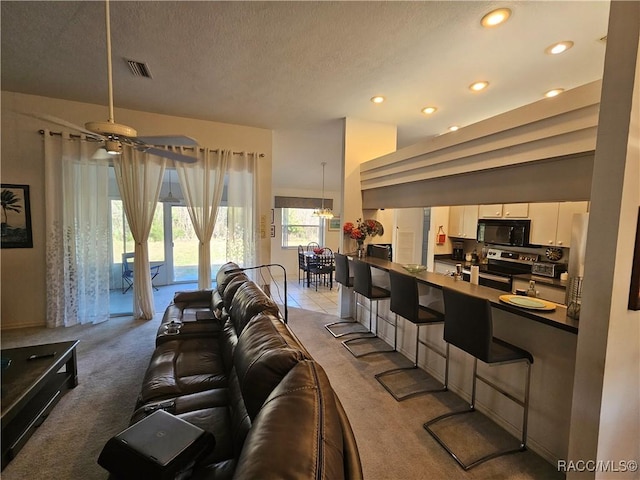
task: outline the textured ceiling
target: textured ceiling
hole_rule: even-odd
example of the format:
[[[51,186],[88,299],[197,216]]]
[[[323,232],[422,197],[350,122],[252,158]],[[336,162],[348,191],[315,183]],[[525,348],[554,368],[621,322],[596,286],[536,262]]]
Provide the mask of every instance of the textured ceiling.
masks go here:
[[[609,1],[337,2],[229,2],[113,1],[111,5],[115,106],[146,111],[273,129],[309,127],[346,116],[398,125],[399,148],[444,132],[452,124],[467,125],[540,99],[545,91],[557,87],[568,89],[602,78],[605,44],[598,39],[606,35]],[[1,1],[2,43],[1,73],[2,89],[106,105],[107,94],[106,79],[104,8],[103,2]],[[493,29],[482,29],[479,18],[494,8],[507,6],[514,12],[508,23]],[[123,58],[146,62],[154,78],[150,79],[132,77]],[[576,46],[560,56],[548,56],[543,51],[548,45],[560,40],[573,40]],[[489,80],[488,90],[474,94],[467,89],[474,80]],[[428,118],[419,112],[426,105],[436,105],[439,111]],[[373,105],[368,99],[377,93],[388,98],[382,105]]]

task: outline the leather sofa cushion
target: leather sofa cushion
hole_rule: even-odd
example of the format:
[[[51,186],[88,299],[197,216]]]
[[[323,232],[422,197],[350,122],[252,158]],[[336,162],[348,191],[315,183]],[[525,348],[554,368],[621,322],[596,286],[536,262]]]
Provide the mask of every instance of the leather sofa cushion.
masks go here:
[[[243,284],[250,281],[250,280],[243,272],[231,278],[225,288],[223,295],[223,304],[227,311],[229,311],[231,307],[233,299],[239,287]]]
[[[220,407],[227,407],[229,404],[229,393],[227,387],[218,388],[156,401],[152,401],[138,407],[131,416],[130,425],[134,424],[157,409],[162,409],[172,414],[177,415],[207,408]]]
[[[238,335],[240,335],[246,325],[253,317],[259,313],[270,314],[277,317],[279,314],[278,306],[252,281],[249,280],[242,283],[238,288],[231,303],[229,311],[230,318],[235,328]]]
[[[227,375],[225,371],[218,338],[212,337],[203,338],[189,338],[166,341],[156,347],[153,353],[144,378],[138,404],[140,406],[153,400],[159,400],[221,387],[227,386]]]
[[[314,361],[308,360],[297,363],[273,391],[256,417],[246,440],[233,478],[246,480],[307,479],[324,479],[339,480],[345,477],[343,457],[343,442],[342,431],[333,391],[323,369]]]
[[[224,302],[222,296],[218,290],[214,290],[212,295],[211,302],[211,309],[218,318],[220,317],[222,309],[224,306]]]
[[[221,267],[216,274],[216,288],[220,294],[223,298],[226,287],[231,279],[235,276],[239,274],[244,275],[244,272],[238,270],[240,267],[236,263],[232,262],[228,262]]]
[[[239,336],[237,345],[235,349],[233,362],[246,408],[251,420],[255,418],[266,399],[275,387],[297,363],[307,358],[297,341],[288,333],[286,328],[277,318],[267,314],[259,314],[250,321]]]
[[[174,294],[173,304],[178,304],[183,303],[188,304],[198,304],[198,306],[202,306],[206,307],[210,305],[213,290],[209,289],[203,289],[201,290],[183,291],[179,291]]]

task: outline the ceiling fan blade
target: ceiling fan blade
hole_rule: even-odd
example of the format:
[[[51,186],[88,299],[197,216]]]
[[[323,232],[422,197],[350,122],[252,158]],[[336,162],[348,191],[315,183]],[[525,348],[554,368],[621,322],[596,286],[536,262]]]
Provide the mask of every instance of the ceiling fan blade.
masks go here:
[[[198,146],[198,142],[194,139],[190,137],[182,135],[162,135],[160,136],[139,136],[134,139],[138,141],[142,142],[148,145],[157,145],[180,146]]]
[[[91,138],[98,140],[103,140],[106,138],[94,132],[90,131],[83,127],[70,122],[48,114],[40,113],[22,112],[18,112],[24,115],[28,116],[51,123],[61,126],[66,127],[73,130],[84,134]]]
[[[140,150],[159,156],[176,161],[186,163],[195,163],[197,160],[197,158],[180,154],[175,152],[153,147],[144,147]]]

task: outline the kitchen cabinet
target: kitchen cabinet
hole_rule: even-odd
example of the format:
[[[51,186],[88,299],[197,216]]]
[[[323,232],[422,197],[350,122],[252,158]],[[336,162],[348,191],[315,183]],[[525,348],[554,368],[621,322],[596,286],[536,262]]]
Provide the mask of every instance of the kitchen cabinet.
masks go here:
[[[529,204],[529,216],[531,220],[530,243],[545,246],[570,247],[571,233],[571,226],[574,213],[587,213],[588,202],[551,202],[549,203],[535,203]]]
[[[495,204],[479,205],[479,218],[527,218],[528,215],[529,203],[513,203],[511,204]]]
[[[473,239],[477,238],[478,205],[465,205],[463,206],[454,206],[450,207],[449,220],[449,231],[448,236],[456,238]]]

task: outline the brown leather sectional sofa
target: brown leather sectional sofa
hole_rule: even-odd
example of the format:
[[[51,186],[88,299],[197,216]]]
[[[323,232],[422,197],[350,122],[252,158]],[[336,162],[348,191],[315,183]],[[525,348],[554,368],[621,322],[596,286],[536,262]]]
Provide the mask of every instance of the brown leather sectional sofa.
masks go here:
[[[215,435],[215,448],[197,462],[190,477],[196,479],[362,479],[362,471],[357,446],[349,421],[323,369],[310,355],[282,320],[276,304],[232,262],[217,271],[217,289],[176,293],[173,303],[167,308],[156,338],[156,347],[145,375],[135,410],[131,420],[132,424],[161,408]]]

